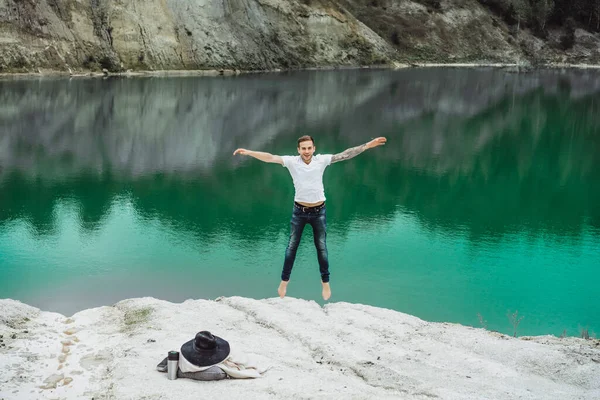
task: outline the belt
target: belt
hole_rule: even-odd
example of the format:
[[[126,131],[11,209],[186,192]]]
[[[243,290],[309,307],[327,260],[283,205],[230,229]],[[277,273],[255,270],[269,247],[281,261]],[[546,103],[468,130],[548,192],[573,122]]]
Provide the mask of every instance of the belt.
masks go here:
[[[294,202],[294,207],[304,212],[318,212],[323,208],[325,207],[325,202],[317,206],[311,206],[313,207],[305,206],[304,206],[296,202]]]

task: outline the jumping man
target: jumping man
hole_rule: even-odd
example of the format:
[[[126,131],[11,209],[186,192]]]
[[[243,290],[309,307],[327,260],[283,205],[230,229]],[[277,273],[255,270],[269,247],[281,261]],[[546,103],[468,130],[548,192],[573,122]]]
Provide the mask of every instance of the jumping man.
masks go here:
[[[351,159],[366,150],[385,144],[387,139],[383,137],[376,138],[365,144],[351,148],[337,154],[313,155],[316,149],[313,138],[307,135],[298,139],[298,156],[279,156],[264,152],[253,151],[240,148],[234,151],[233,155],[241,154],[250,156],[267,163],[278,163],[287,168],[292,177],[295,189],[294,206],[291,222],[291,230],[288,244],[285,253],[284,263],[278,293],[281,298],[285,296],[287,287],[304,227],[308,224],[312,225],[314,242],[316,248],[322,283],[322,296],[327,301],[331,295],[331,291],[329,283],[329,269],[328,254],[326,244],[326,214],[324,188],[322,179],[325,168],[332,163]]]

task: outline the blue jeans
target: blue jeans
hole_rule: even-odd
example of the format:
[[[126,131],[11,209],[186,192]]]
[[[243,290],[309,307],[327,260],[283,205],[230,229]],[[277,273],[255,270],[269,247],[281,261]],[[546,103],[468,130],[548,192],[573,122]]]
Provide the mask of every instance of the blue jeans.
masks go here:
[[[283,269],[281,277],[282,281],[289,281],[298,248],[305,225],[308,224],[312,225],[314,242],[316,248],[322,282],[329,282],[329,269],[328,254],[326,244],[326,210],[324,204],[318,211],[308,208],[300,208],[294,206],[291,222],[291,227],[289,241],[285,253],[285,257]]]

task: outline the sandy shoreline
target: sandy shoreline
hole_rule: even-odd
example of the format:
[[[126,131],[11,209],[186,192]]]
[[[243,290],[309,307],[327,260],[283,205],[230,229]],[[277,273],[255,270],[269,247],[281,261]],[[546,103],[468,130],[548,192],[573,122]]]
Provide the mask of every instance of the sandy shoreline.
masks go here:
[[[314,302],[292,298],[256,300],[238,297],[213,300],[188,300],[182,303],[172,303],[152,298],[128,299],[114,305],[84,310],[70,317],[37,309],[13,300],[0,300],[0,399],[196,399],[200,393],[203,398],[251,399],[347,399],[523,399],[600,399],[600,341],[548,336],[514,338],[482,329],[446,323],[430,323],[396,311],[349,303],[330,303],[323,307]],[[204,382],[181,379],[170,381],[154,368],[169,350],[177,349],[201,330],[208,330],[228,340],[233,350],[250,356],[263,366],[272,368],[260,379]]]
[[[401,63],[395,63],[391,65],[363,66],[327,66],[315,68],[293,69],[256,70],[218,69],[194,70],[146,70],[117,72],[79,71],[72,72],[61,70],[45,70],[40,69],[38,72],[16,73],[0,73],[0,78],[39,77],[104,77],[108,76],[129,77],[147,76],[151,77],[156,76],[232,76],[246,74],[252,74],[301,71],[321,71],[367,69],[384,69],[425,68],[521,68],[530,70],[543,69],[572,69],[576,70],[589,69],[600,69],[600,65],[590,64],[563,64],[557,63],[542,65],[536,67],[515,63],[413,63],[409,64]]]

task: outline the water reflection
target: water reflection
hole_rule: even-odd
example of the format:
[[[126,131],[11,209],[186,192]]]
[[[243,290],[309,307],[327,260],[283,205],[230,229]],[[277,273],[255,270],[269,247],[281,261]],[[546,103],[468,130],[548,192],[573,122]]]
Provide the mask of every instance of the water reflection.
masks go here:
[[[600,239],[600,85],[597,72],[543,71],[519,76],[496,70],[441,70],[307,72],[220,78],[189,78],[0,80],[0,297],[12,297],[46,309],[67,313],[136,296],[153,296],[174,301],[232,295],[261,298],[274,295],[287,235],[293,189],[288,172],[280,166],[231,156],[234,148],[245,147],[281,154],[295,154],[295,139],[303,133],[316,136],[318,152],[338,152],[383,134],[389,138],[387,145],[330,167],[324,176],[328,201],[329,244],[336,300],[358,302],[405,311],[425,319],[478,325],[476,314],[481,313],[491,328],[506,332],[506,308],[527,316],[522,333],[559,333],[583,323],[596,330],[595,275]],[[294,274],[294,296],[313,299],[319,297],[315,261],[310,246],[301,246]]]
[[[232,150],[240,146],[282,154],[294,154],[296,136],[306,133],[316,136],[318,152],[337,152],[380,135],[389,136],[389,144],[349,162],[333,165],[325,176],[332,228],[342,235],[357,219],[382,223],[399,209],[415,214],[426,228],[451,232],[466,228],[474,242],[524,230],[535,236],[547,232],[566,237],[577,237],[587,225],[600,230],[600,136],[600,80],[595,72],[544,71],[522,75],[493,70],[442,70],[311,72],[257,75],[232,78],[159,78],[92,80],[0,80],[0,224],[26,217],[40,235],[53,231],[52,211],[60,199],[72,199],[80,204],[83,229],[97,229],[116,196],[129,196],[141,216],[167,221],[206,238],[226,226],[242,239],[253,241],[257,231],[271,235],[285,230],[292,196],[291,179],[282,167],[231,157]]]

